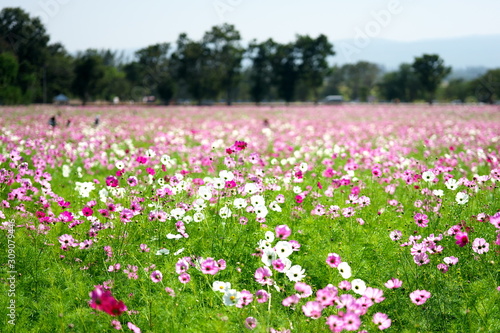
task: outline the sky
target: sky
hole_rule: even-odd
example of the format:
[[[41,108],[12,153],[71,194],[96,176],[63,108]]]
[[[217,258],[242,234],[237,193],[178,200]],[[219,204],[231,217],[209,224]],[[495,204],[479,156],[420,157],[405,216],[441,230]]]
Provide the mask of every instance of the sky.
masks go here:
[[[125,0],[0,0],[1,7],[21,7],[31,15],[41,17],[53,42],[60,42],[71,52],[92,48],[126,49],[143,47],[160,42],[175,42],[180,33],[185,32],[191,38],[197,40],[213,26],[227,22],[234,25],[240,32],[244,41],[255,39],[262,41],[271,38],[279,42],[288,42],[293,40],[296,34],[307,34],[314,36],[324,33],[332,41],[357,38],[362,39],[363,34],[371,38],[379,38],[398,41],[410,41],[459,37],[475,35],[491,35],[500,34],[500,0],[300,0],[143,0],[139,1]]]

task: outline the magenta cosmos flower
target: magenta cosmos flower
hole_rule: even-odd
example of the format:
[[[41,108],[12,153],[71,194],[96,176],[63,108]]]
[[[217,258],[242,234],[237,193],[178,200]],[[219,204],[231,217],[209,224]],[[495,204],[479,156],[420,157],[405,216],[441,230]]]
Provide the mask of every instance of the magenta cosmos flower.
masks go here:
[[[337,268],[340,263],[342,262],[341,259],[340,255],[339,255],[335,253],[329,253],[327,259],[326,258],[326,262],[330,267],[335,268]]]
[[[455,234],[456,244],[460,246],[460,247],[464,247],[469,241],[467,232],[460,232],[460,231]]]

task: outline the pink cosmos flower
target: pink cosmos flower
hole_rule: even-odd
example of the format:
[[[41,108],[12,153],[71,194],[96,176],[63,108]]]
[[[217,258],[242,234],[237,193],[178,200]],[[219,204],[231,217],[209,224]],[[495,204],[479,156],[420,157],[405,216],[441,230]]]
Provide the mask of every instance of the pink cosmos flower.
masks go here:
[[[391,319],[386,314],[378,312],[374,314],[373,319],[373,323],[374,323],[379,326],[378,327],[381,331],[390,327],[392,323]]]
[[[457,260],[459,259],[453,256],[449,256],[451,257],[446,257],[442,260],[449,266],[452,266],[457,264],[459,260]]]
[[[171,297],[175,297],[176,295],[175,291],[171,288],[170,287],[166,287],[165,290]]]
[[[473,241],[472,246],[473,251],[479,254],[481,254],[485,253],[489,251],[489,245],[484,238],[477,238]]]
[[[296,282],[294,288],[298,293],[297,295],[301,298],[306,298],[312,295],[312,287],[307,284],[303,282]]]
[[[317,290],[316,295],[316,301],[320,302],[321,303],[323,307],[332,306],[333,306],[337,295],[337,290],[336,288],[332,286],[334,288],[325,288]]]
[[[391,289],[396,289],[401,287],[402,285],[402,281],[396,278],[392,278],[389,280],[384,284],[386,288]]]
[[[180,282],[185,284],[189,282],[190,282],[191,279],[189,274],[185,272],[185,273],[180,274],[179,277],[178,276]]]
[[[286,240],[291,234],[291,228],[286,225],[278,225],[277,227],[276,225],[275,232],[277,237],[283,240]]]
[[[245,306],[250,304],[253,300],[253,294],[250,292],[246,290],[242,290],[240,293],[240,297],[238,301],[235,306],[239,308],[243,308]]]
[[[206,258],[200,265],[201,271],[205,274],[215,275],[219,270],[219,267],[216,261],[212,258]]]
[[[302,306],[302,310],[305,316],[311,318],[316,319],[320,318],[322,314],[323,306],[320,302],[316,301],[310,301],[308,302]]]
[[[286,307],[289,307],[293,305],[298,303],[300,299],[298,295],[294,294],[287,297],[282,301],[282,305]]]
[[[116,320],[112,320],[111,325],[112,325],[114,329],[118,330],[122,330],[122,327],[120,321]]]
[[[254,276],[256,281],[262,285],[273,285],[273,280],[269,277],[273,275],[272,274],[271,270],[267,267],[259,267],[255,272]]]
[[[162,273],[158,270],[156,270],[152,272],[150,276],[152,281],[155,283],[161,282],[162,280]]]
[[[340,282],[338,286],[339,288],[340,289],[346,291],[351,290],[351,283],[349,281],[345,280],[344,280]]]
[[[255,295],[256,295],[257,301],[259,303],[263,303],[267,302],[269,298],[269,294],[265,290],[261,289],[257,291]]]
[[[247,317],[245,320],[245,327],[250,330],[252,330],[256,328],[258,323],[256,319],[253,317]]]
[[[350,331],[354,331],[359,329],[361,322],[360,317],[356,314],[352,312],[346,312],[343,317],[343,320],[344,324],[343,329]]]
[[[423,265],[427,264],[431,261],[430,260],[427,254],[428,253],[420,253],[422,254],[418,254],[414,256],[413,255],[413,259],[416,264],[420,266]]]
[[[327,259],[326,258],[326,263],[331,267],[336,269],[341,262],[341,256],[335,253],[329,253]]]
[[[331,315],[327,318],[326,323],[332,332],[341,332],[344,328],[344,322],[342,318],[336,315]]]
[[[391,240],[396,241],[400,240],[402,237],[402,232],[398,230],[395,230],[391,232],[390,235]]]
[[[437,269],[443,273],[446,273],[448,271],[449,267],[448,265],[441,263],[437,265]]]
[[[379,303],[386,299],[383,296],[383,291],[380,289],[369,287],[367,287],[363,296],[367,297],[375,303]]]
[[[134,323],[128,322],[127,325],[129,329],[135,333],[141,333],[141,332],[140,328],[133,324]]]
[[[418,213],[414,215],[414,220],[417,225],[417,226],[422,227],[427,227],[429,220],[428,221],[428,216],[424,214]]]
[[[469,241],[467,232],[460,232],[460,231],[455,234],[456,244],[460,246],[460,247],[464,247]]]
[[[410,294],[410,298],[414,304],[419,305],[420,305],[424,304],[427,300],[427,299],[431,297],[431,293],[425,290],[415,290]]]

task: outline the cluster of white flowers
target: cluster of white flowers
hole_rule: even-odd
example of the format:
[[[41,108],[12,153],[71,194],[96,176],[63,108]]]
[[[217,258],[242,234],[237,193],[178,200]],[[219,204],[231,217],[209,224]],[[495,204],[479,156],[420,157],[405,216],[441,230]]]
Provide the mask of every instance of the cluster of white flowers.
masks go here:
[[[62,173],[63,177],[67,177],[66,178],[70,176],[71,169],[69,165],[64,164],[62,167]]]
[[[259,241],[258,246],[263,252],[261,260],[268,267],[272,266],[280,272],[285,273],[289,280],[296,282],[301,281],[305,276],[305,270],[299,265],[293,265],[290,259],[288,258],[295,250],[290,241],[279,241],[272,247],[272,243],[275,239],[274,233],[268,230],[265,234],[265,239]],[[279,259],[279,265],[275,261]]]
[[[82,197],[89,197],[91,191],[95,189],[95,186],[93,182],[75,182],[76,186],[75,189],[79,194]]]

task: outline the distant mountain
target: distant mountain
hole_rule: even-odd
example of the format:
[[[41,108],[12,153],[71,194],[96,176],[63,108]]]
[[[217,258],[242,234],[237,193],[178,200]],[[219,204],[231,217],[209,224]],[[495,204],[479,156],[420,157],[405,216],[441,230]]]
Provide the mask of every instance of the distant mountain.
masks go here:
[[[491,35],[489,36],[473,36],[449,39],[424,40],[409,42],[402,42],[379,39],[370,39],[364,40],[361,38],[349,40],[343,40],[333,41],[334,47],[336,54],[332,59],[333,63],[340,65],[348,63],[353,63],[362,60],[380,64],[387,70],[394,70],[402,63],[412,63],[416,56],[420,56],[425,53],[430,54],[437,54],[444,59],[446,65],[451,66],[456,70],[473,67],[490,68],[500,68],[500,35]]]

